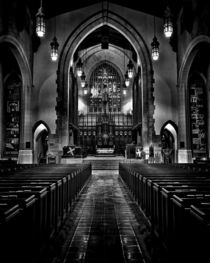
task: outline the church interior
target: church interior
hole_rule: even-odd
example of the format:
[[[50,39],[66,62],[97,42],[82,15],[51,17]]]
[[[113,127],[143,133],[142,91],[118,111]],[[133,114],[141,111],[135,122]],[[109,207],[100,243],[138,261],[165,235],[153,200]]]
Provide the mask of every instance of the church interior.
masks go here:
[[[0,261],[4,263],[20,262],[25,263],[105,263],[109,262],[122,263],[186,263],[209,262],[208,246],[210,242],[210,54],[210,3],[206,0],[165,0],[151,1],[101,0],[73,1],[61,0],[56,3],[49,0],[0,0],[0,252]]]

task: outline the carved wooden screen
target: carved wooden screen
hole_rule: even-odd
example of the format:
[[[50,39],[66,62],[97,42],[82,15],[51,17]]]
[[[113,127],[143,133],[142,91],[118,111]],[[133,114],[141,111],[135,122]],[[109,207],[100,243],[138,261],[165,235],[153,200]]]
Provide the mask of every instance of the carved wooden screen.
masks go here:
[[[91,76],[89,85],[91,94],[88,109],[89,112],[103,112],[103,100],[106,99],[107,101],[107,111],[110,112],[120,112],[121,110],[121,88],[120,77],[118,73],[115,68],[105,62],[104,62],[95,69]],[[107,98],[104,97],[107,95]]]

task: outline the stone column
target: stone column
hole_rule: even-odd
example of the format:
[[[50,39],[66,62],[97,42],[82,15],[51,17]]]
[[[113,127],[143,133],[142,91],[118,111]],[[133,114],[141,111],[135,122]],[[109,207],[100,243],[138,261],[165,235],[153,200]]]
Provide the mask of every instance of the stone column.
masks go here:
[[[188,100],[189,100],[187,92],[187,84],[183,83],[182,82],[179,88],[179,124],[178,143],[178,162],[181,163],[192,163],[192,154],[190,138],[189,134],[190,130],[190,121],[189,117],[190,117]]]
[[[21,92],[21,121],[20,138],[20,142],[18,158],[18,163],[33,163],[32,139],[31,115],[31,86],[25,81],[23,76],[22,86],[23,85]]]

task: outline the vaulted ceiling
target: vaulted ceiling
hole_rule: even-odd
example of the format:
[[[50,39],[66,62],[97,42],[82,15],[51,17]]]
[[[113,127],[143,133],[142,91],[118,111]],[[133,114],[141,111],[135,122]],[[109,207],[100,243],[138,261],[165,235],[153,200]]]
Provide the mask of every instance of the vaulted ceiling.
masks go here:
[[[83,8],[90,5],[97,4],[101,4],[101,7],[105,2],[109,5],[111,3],[117,4],[129,8],[136,10],[153,15],[161,17],[163,16],[166,5],[169,3],[171,8],[172,8],[174,13],[178,12],[177,11],[184,2],[188,2],[193,0],[113,0],[109,1],[89,0],[78,0],[74,1],[68,0],[59,0],[58,2],[54,2],[51,0],[42,0],[44,10],[46,17],[50,17],[78,9]],[[36,13],[40,5],[40,0],[24,0],[28,2],[33,12]]]

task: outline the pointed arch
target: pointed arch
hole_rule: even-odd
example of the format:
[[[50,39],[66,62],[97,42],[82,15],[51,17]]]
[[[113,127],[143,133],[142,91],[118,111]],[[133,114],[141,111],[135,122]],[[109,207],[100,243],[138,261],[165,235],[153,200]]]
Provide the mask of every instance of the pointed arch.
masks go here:
[[[32,130],[33,134],[33,145],[34,159],[34,163],[39,163],[41,158],[46,158],[47,148],[47,137],[50,133],[50,131],[49,127],[44,121],[40,120],[39,121],[35,123]]]
[[[58,88],[57,90],[58,94],[56,110],[57,116],[57,127],[56,131],[60,139],[61,146],[67,145],[69,138],[69,124],[74,122],[72,108],[70,105],[74,105],[70,101],[73,97],[72,84],[75,82],[72,69],[73,63],[73,56],[77,48],[84,39],[92,32],[105,24],[102,12],[99,12],[90,17],[78,26],[68,38],[65,43],[60,56],[58,67],[58,71],[57,82]],[[151,59],[148,48],[144,40],[137,30],[127,21],[123,18],[110,11],[106,24],[119,32],[130,42],[137,54],[138,67],[141,68],[139,77],[142,81],[137,81],[138,85],[139,98],[142,100],[142,109],[140,106],[136,114],[141,116],[142,128],[142,136],[144,139],[144,144],[148,144],[152,139],[154,132],[154,121],[153,117],[154,111],[153,82],[153,69]]]
[[[23,47],[21,43],[14,37],[10,35],[4,35],[0,36],[0,45],[3,44],[7,45],[7,46],[13,54],[15,58],[20,69],[21,76],[22,80],[21,101],[21,116],[20,137],[20,149],[25,149],[26,147],[26,142],[31,142],[32,140],[31,127],[30,116],[29,112],[30,112],[31,86],[32,88],[32,77],[29,62]]]
[[[208,52],[210,48],[210,36],[201,35],[196,37],[190,42],[181,62],[181,64],[178,76],[179,96],[180,105],[179,112],[179,136],[178,140],[180,145],[182,144],[185,146],[180,149],[180,155],[179,159],[185,162],[192,162],[191,136],[187,136],[191,133],[190,123],[189,108],[189,96],[188,83],[190,75],[190,71],[194,60],[199,51],[204,49]],[[210,98],[210,92],[207,90],[208,110],[207,123],[210,124],[210,108],[209,104]],[[210,129],[208,124],[208,149],[210,149]],[[185,151],[185,153],[182,152]],[[183,156],[184,153],[184,158]]]
[[[178,142],[177,144],[178,138],[178,127],[173,121],[169,120],[162,126],[160,133],[161,137],[161,142],[163,136],[168,135],[172,140],[171,142],[173,145],[174,146],[170,145],[171,146],[174,148],[170,158],[172,162],[177,162],[177,154]],[[163,147],[162,150],[163,152]],[[167,134],[166,132],[167,130]],[[168,139],[170,139],[169,137]]]

